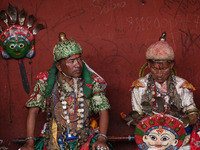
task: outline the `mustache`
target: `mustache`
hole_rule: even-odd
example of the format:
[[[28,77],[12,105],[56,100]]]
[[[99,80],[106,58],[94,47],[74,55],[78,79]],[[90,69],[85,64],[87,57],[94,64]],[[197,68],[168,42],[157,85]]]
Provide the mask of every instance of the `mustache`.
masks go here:
[[[78,68],[74,68],[73,71],[81,71],[83,69],[80,67],[76,67]]]

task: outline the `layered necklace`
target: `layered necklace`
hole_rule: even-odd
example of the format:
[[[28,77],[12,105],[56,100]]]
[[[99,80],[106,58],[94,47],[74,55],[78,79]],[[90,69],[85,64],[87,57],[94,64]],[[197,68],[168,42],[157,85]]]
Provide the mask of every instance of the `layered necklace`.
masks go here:
[[[173,89],[176,81],[175,82],[175,78],[173,74],[171,74],[171,79],[169,85],[168,91],[166,92],[159,91],[161,90],[155,85],[155,81],[152,76],[151,73],[148,78],[148,82],[147,85],[148,89],[148,93],[152,93],[150,94],[156,96],[156,93],[158,93],[162,96],[160,97],[170,96],[171,93],[173,93]]]
[[[83,96],[83,84],[79,78],[73,78],[74,91],[72,92],[67,92],[64,87],[67,81],[63,80],[62,79],[62,83],[58,82],[59,96],[60,94],[59,101],[60,101],[62,105],[63,113],[60,114],[63,119],[65,120],[65,124],[64,125],[62,124],[67,130],[68,134],[68,137],[71,137],[71,135],[76,136],[80,131],[83,127],[85,118],[86,117],[84,111],[85,113],[85,102]],[[69,117],[71,116],[75,115],[74,116],[76,117]],[[69,98],[70,96],[71,98],[71,99]],[[73,124],[75,123],[76,125]]]

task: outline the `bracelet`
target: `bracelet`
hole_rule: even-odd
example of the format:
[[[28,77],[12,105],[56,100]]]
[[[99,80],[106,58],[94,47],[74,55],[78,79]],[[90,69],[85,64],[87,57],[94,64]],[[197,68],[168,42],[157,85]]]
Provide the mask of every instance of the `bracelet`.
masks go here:
[[[107,141],[107,136],[104,134],[98,133],[98,134],[94,136],[97,138],[100,136],[103,136]]]
[[[28,140],[32,140],[36,141],[36,138],[34,137],[28,137],[24,140],[27,141]]]

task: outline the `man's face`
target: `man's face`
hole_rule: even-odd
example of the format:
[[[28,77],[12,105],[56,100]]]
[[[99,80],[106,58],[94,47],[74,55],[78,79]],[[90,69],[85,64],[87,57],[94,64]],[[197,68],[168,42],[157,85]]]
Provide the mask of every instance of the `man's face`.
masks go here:
[[[170,74],[171,70],[173,67],[174,63],[172,62],[166,62],[168,61],[160,62],[148,61],[148,66],[152,75],[153,79],[157,82],[161,84],[167,80]]]
[[[176,146],[178,144],[178,140],[176,138],[175,140],[175,135],[169,131],[164,129],[162,129],[162,133],[159,132],[158,129],[155,129],[151,131],[148,135],[144,135],[143,138],[144,143],[146,143],[149,148],[159,150],[164,150],[170,146],[173,145],[171,146]]]
[[[60,72],[63,72],[67,75],[74,78],[80,77],[82,73],[83,67],[82,58],[80,54],[75,54],[77,55],[74,55],[70,57],[66,58],[62,60],[61,61],[61,62],[57,64],[57,67]]]
[[[23,58],[30,50],[31,48],[32,47],[28,45],[24,39],[20,38],[11,38],[6,44],[4,47],[4,51],[7,53],[12,57],[18,59]]]

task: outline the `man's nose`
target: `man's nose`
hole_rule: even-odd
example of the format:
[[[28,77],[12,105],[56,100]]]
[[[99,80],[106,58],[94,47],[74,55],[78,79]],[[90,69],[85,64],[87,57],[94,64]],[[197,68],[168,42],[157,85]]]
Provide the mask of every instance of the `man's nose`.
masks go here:
[[[80,67],[81,66],[80,62],[81,63],[78,59],[75,59],[75,63],[74,61],[76,67]]]
[[[157,70],[157,74],[156,72],[157,76],[159,76],[159,77],[163,75],[163,74],[162,70]]]

